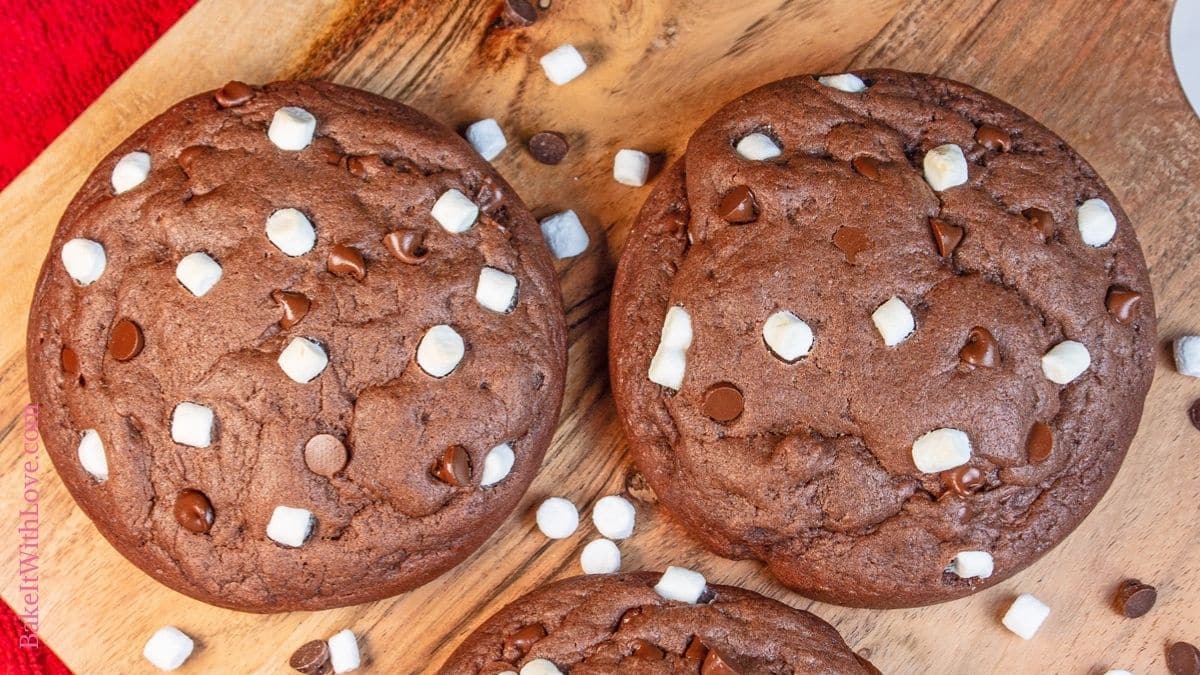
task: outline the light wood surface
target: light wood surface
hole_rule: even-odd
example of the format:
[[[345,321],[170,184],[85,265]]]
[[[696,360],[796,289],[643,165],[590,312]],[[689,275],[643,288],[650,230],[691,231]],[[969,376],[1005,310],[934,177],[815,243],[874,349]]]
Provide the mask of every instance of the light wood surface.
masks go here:
[[[546,581],[578,573],[578,551],[596,535],[586,517],[598,497],[627,488],[643,499],[613,409],[605,371],[607,305],[612,273],[635,211],[651,189],[622,187],[611,180],[611,156],[621,146],[678,155],[692,129],[723,102],[753,87],[790,74],[888,65],[958,78],[1006,99],[1044,122],[1080,151],[1105,177],[1136,225],[1153,274],[1163,342],[1200,327],[1200,127],[1172,76],[1167,47],[1169,1],[1003,0],[996,2],[760,0],[556,1],[538,24],[519,31],[491,27],[499,3],[492,0],[431,2],[296,0],[247,6],[232,0],[203,0],[1,194],[0,313],[10,324],[0,335],[0,517],[3,599],[20,609],[16,530],[23,489],[22,416],[28,397],[23,349],[24,323],[37,270],[59,215],[92,166],[129,132],[177,99],[236,78],[255,82],[296,75],[328,78],[402,100],[455,127],[479,118],[497,117],[511,145],[494,163],[539,215],[569,207],[580,213],[594,240],[588,252],[559,266],[570,326],[570,368],[561,425],[541,473],[517,511],[480,551],[437,580],[405,596],[342,610],[261,617],[208,607],[154,583],[109,547],[75,506],[41,452],[39,605],[42,637],[79,673],[150,673],[139,652],[154,628],[172,623],[196,638],[199,646],[183,673],[286,672],[285,660],[302,642],[350,627],[360,635],[371,673],[419,673],[435,669],[465,635],[498,607]],[[702,551],[652,501],[640,501],[637,531],[621,545],[627,569],[691,565],[714,581],[746,586],[818,614],[838,627],[849,644],[892,673],[1091,673],[1119,667],[1141,674],[1165,672],[1163,645],[1178,639],[1200,643],[1200,433],[1186,422],[1186,406],[1200,395],[1200,381],[1175,374],[1164,346],[1139,435],[1112,490],[1069,540],[1017,577],[969,599],[913,610],[869,611],[813,603],[778,586],[753,563],[725,561]],[[586,523],[568,540],[549,542],[533,528],[532,506],[553,493],[580,504]],[[1035,640],[1024,642],[1001,627],[996,617],[1017,592],[1034,592],[1053,612]],[[1112,588],[1127,575],[1158,585],[1159,604],[1142,620],[1122,619],[1108,607]],[[548,84],[536,59],[564,41],[578,45],[592,67],[581,78],[561,88]],[[545,127],[568,133],[573,150],[559,167],[541,166],[524,153],[522,139]]]

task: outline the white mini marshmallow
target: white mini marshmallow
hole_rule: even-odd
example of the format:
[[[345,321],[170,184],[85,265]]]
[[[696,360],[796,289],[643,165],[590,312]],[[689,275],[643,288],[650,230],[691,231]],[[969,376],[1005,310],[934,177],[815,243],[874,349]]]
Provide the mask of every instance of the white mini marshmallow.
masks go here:
[[[214,414],[211,408],[191,402],[181,402],[173,410],[171,426],[171,435],[174,442],[196,448],[208,447],[211,443],[214,420]]]
[[[755,132],[740,139],[736,146],[737,153],[744,158],[753,161],[770,159],[779,156],[782,152],[780,147],[766,134]]]
[[[614,573],[620,570],[621,560],[621,554],[616,544],[608,539],[597,539],[586,545],[582,551],[580,557],[581,568],[585,574],[603,574]]]
[[[93,478],[100,482],[104,482],[108,477],[108,465],[104,445],[96,429],[88,429],[83,431],[77,453],[80,464]]]
[[[493,311],[507,314],[516,306],[517,298],[517,279],[513,275],[494,268],[485,266],[480,271],[479,277],[475,294],[475,298],[480,305]]]
[[[772,353],[777,357],[786,362],[791,363],[796,361],[810,352],[814,341],[814,334],[808,324],[789,311],[781,310],[770,315],[763,326],[762,333],[764,341]]]
[[[983,551],[962,551],[957,553],[950,568],[953,573],[962,578],[989,578],[994,572],[994,560],[990,553]]]
[[[81,285],[86,286],[96,281],[104,273],[106,266],[106,255],[103,246],[95,241],[82,238],[75,238],[65,243],[61,251],[61,257],[64,267],[70,276]]]
[[[556,85],[564,85],[585,72],[588,67],[582,56],[572,44],[565,44],[547,53],[540,59],[540,63],[548,79]]]
[[[551,497],[542,502],[539,506],[536,513],[536,520],[539,530],[547,537],[553,539],[563,539],[574,533],[578,526],[578,510],[572,502],[563,498]]]
[[[971,439],[961,430],[950,428],[938,428],[923,435],[912,444],[912,458],[918,470],[924,473],[936,473],[963,465],[970,460],[972,451]]]
[[[176,268],[175,274],[178,281],[195,296],[201,297],[211,290],[221,278],[223,273],[222,267],[206,253],[200,252],[194,252],[181,259]]]
[[[143,650],[143,657],[161,671],[173,671],[180,667],[192,654],[194,647],[194,643],[192,639],[174,626],[164,626],[156,631],[146,643]]]
[[[355,634],[350,629],[345,629],[330,637],[327,642],[329,651],[330,665],[335,673],[344,673],[356,670],[361,666],[361,655]]]
[[[592,516],[593,522],[598,531],[606,538],[618,540],[625,539],[631,535],[634,528],[636,517],[635,507],[626,499],[618,495],[611,495],[600,498],[593,507]]]
[[[1031,594],[1021,594],[1014,601],[1002,619],[1003,625],[1016,634],[1026,640],[1031,639],[1051,612],[1050,608]]]
[[[287,106],[278,109],[274,114],[268,130],[268,138],[278,147],[283,150],[294,151],[302,150],[310,144],[315,133],[316,125],[316,119],[312,114],[302,108],[291,106]]]
[[[557,259],[563,259],[575,256],[584,252],[589,244],[589,237],[578,216],[573,210],[567,210],[548,217],[540,221],[540,227],[544,238],[551,251]]]
[[[824,76],[818,78],[818,82],[825,86],[849,93],[859,93],[867,89],[866,85],[860,77],[850,73]]]
[[[691,346],[693,339],[693,332],[689,313],[681,306],[671,306],[665,315],[663,328],[660,337],[660,347],[681,350],[687,350]]]
[[[1085,345],[1075,341],[1067,340],[1056,345],[1047,352],[1041,359],[1042,370],[1046,377],[1053,382],[1064,385],[1072,381],[1086,371],[1091,364],[1090,354]]]
[[[688,569],[669,565],[654,589],[660,596],[666,599],[690,603],[696,603],[704,593],[706,587],[706,580],[702,574]]]
[[[915,331],[915,320],[907,305],[899,297],[894,296],[878,307],[872,315],[872,319],[886,346],[893,347],[905,341]]]
[[[285,546],[296,548],[304,544],[311,534],[315,519],[312,513],[308,509],[282,506],[275,507],[266,529],[266,535],[274,541]]]
[[[521,669],[519,675],[562,675],[562,671],[560,671],[554,663],[546,659],[538,658],[527,662]]]
[[[495,119],[488,118],[473,123],[467,127],[465,134],[466,138],[472,147],[486,160],[490,161],[500,154],[507,145],[507,141],[502,130]]]
[[[514,464],[515,455],[510,444],[503,443],[492,448],[485,457],[480,485],[486,487],[493,485],[504,479],[510,472]]]
[[[616,182],[627,186],[640,187],[645,185],[649,174],[651,159],[646,153],[633,149],[621,149],[614,155],[613,170],[613,177]]]
[[[954,144],[945,144],[932,149],[925,156],[923,161],[924,177],[933,190],[939,192],[964,183],[968,181],[968,169],[965,157],[961,148]]]
[[[294,337],[280,354],[277,361],[279,366],[289,378],[298,383],[305,384],[316,378],[328,366],[328,358],[324,348],[318,343],[305,337]]]
[[[111,183],[115,194],[121,194],[128,191],[144,182],[148,176],[151,166],[151,156],[144,152],[132,152],[123,156],[115,165],[111,175]]]
[[[430,212],[432,217],[448,232],[456,234],[470,230],[476,221],[479,213],[479,207],[459,190],[452,188],[443,193],[436,201]]]
[[[1081,237],[1084,243],[1092,247],[1103,247],[1111,241],[1116,233],[1117,223],[1109,205],[1103,199],[1093,198],[1085,201],[1077,208],[1077,222]]]
[[[301,212],[294,208],[284,208],[274,212],[268,217],[266,225],[266,233],[269,240],[278,248],[288,256],[295,257],[308,253],[314,246],[316,242],[316,234],[315,229],[309,219]]]
[[[678,391],[681,387],[686,369],[686,351],[690,347],[693,337],[690,316],[682,306],[671,306],[665,317],[659,345],[651,361],[648,372],[648,377],[651,381]]]
[[[1200,336],[1192,335],[1178,337],[1173,344],[1174,359],[1177,371],[1183,375],[1193,377],[1200,377]]]
[[[416,360],[420,368],[429,375],[439,378],[448,375],[458,366],[465,353],[465,344],[461,336],[449,325],[441,324],[434,326],[427,330],[417,347]]]

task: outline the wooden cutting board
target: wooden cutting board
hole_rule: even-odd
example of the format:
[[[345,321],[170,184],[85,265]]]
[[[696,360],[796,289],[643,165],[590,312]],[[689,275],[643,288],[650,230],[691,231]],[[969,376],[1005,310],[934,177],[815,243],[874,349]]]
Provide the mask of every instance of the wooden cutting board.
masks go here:
[[[0,314],[10,325],[0,336],[0,517],[3,599],[22,612],[26,604],[18,573],[18,512],[23,507],[26,386],[24,327],[34,280],[59,215],[92,166],[127,134],[172,102],[235,78],[253,82],[296,76],[328,78],[410,103],[452,127],[483,117],[497,117],[512,143],[494,163],[539,215],[569,207],[580,213],[594,243],[583,256],[559,264],[571,338],[569,377],[560,428],[540,474],[518,510],[478,553],[437,580],[401,597],[341,610],[260,617],[209,607],[162,587],[128,563],[106,544],[67,495],[42,450],[34,472],[39,507],[37,604],[42,637],[79,673],[149,673],[140,649],[155,628],[173,623],[197,639],[198,649],[182,672],[286,672],[285,660],[300,643],[349,627],[359,634],[373,673],[420,673],[435,669],[466,634],[502,605],[546,581],[577,574],[579,548],[596,535],[588,523],[568,540],[549,542],[534,529],[531,508],[551,493],[573,499],[585,513],[598,497],[638,485],[609,395],[605,354],[607,307],[613,270],[635,212],[651,189],[622,187],[611,180],[611,156],[621,146],[678,155],[692,129],[722,103],[753,87],[790,74],[880,65],[931,72],[970,83],[1009,101],[1046,123],[1088,158],[1109,183],[1136,225],[1152,270],[1164,347],[1140,432],[1114,487],[1068,541],[1017,577],[969,599],[913,610],[871,611],[813,603],[778,586],[753,563],[725,561],[703,551],[651,501],[640,501],[636,534],[621,544],[627,570],[682,564],[702,570],[710,580],[746,586],[821,615],[887,673],[1091,673],[1119,667],[1143,673],[1165,672],[1163,645],[1181,639],[1200,643],[1200,432],[1187,424],[1186,406],[1200,395],[1200,382],[1174,373],[1166,344],[1179,333],[1200,332],[1200,129],[1172,75],[1167,46],[1167,1],[1016,0],[954,2],[886,0],[700,0],[614,1],[556,0],[535,26],[522,30],[494,29],[498,0],[428,2],[299,0],[243,6],[234,0],[203,0],[1,194]],[[996,616],[1017,592],[1033,592],[1054,609],[1035,640],[1023,642],[1000,626]],[[541,54],[566,41],[578,45],[592,65],[584,76],[564,88],[550,86],[536,63]],[[1158,585],[1160,603],[1142,620],[1121,619],[1108,605],[1112,589],[1127,575]],[[557,168],[537,164],[522,150],[521,139],[542,128],[560,129],[574,140],[568,159]]]

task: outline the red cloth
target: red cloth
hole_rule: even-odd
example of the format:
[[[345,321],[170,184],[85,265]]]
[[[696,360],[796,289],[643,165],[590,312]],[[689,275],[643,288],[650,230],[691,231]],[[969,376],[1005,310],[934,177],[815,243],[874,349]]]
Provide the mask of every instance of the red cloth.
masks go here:
[[[6,45],[0,51],[0,164],[0,189],[8,183],[193,4],[194,0],[4,0],[0,17],[0,31]],[[20,636],[26,632],[18,616],[4,603],[0,601],[0,675],[69,675],[69,671],[44,643],[36,649],[20,648]]]

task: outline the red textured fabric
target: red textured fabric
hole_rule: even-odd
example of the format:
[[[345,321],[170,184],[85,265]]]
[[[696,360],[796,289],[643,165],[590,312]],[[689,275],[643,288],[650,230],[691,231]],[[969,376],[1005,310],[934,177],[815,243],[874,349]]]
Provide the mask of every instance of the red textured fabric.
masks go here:
[[[0,174],[0,189],[6,185],[195,2],[190,0],[3,0],[0,4],[0,31],[5,43],[0,52]]]

